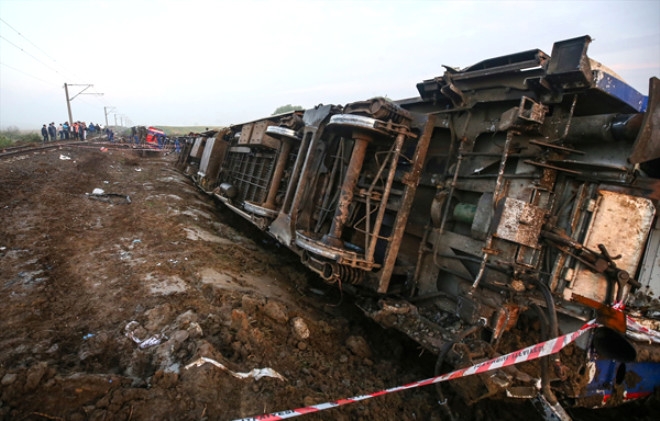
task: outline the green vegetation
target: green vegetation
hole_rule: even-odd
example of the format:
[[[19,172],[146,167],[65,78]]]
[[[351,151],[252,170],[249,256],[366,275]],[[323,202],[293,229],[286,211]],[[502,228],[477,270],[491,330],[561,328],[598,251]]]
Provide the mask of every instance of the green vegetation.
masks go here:
[[[7,147],[11,146],[13,144],[12,140],[6,137],[2,134],[0,134],[0,148]]]
[[[20,131],[18,128],[10,126],[6,130],[0,131],[0,147],[5,147],[14,146],[27,143],[34,142],[39,142],[43,140],[39,133],[32,131]]]
[[[275,115],[298,110],[304,110],[303,106],[298,105],[294,105],[288,104],[286,105],[280,106],[276,108],[272,115]]]

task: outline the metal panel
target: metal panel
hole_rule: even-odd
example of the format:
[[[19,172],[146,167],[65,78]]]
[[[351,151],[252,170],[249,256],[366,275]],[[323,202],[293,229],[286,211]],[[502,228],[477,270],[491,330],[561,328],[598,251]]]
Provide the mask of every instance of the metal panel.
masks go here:
[[[249,144],[250,139],[252,135],[253,125],[252,123],[247,123],[249,124],[244,124],[241,129],[240,135],[238,140],[238,144],[243,145]]]
[[[199,137],[195,139],[190,155],[190,157],[200,159],[202,155],[203,151],[204,139],[203,137]]]
[[[530,247],[535,248],[539,248],[539,236],[546,212],[544,209],[535,206],[523,201],[509,197],[506,198],[502,212],[498,222],[495,234],[497,237]]]
[[[629,105],[638,112],[644,112],[647,105],[647,97],[638,92],[638,91],[626,83],[620,80],[612,75],[601,70],[599,70],[594,72],[595,84],[597,88],[615,97]]]
[[[643,252],[647,235],[652,226],[655,210],[653,202],[645,198],[635,197],[608,191],[599,191],[599,198],[583,245],[592,250],[598,250],[598,245],[603,243],[611,256],[622,255],[616,262],[617,268],[625,270],[630,274],[634,276]],[[602,302],[607,300],[607,280],[603,274],[594,273],[582,265],[578,265],[578,269],[574,271],[574,275],[569,289],[564,292],[565,298],[570,299],[573,293]]]
[[[633,151],[629,159],[631,163],[638,163],[660,158],[660,80],[655,77],[650,79],[648,103],[649,110],[644,116],[642,127],[640,131],[633,147]]]
[[[646,251],[639,277],[639,281],[644,288],[643,291],[657,297],[660,292],[660,227],[651,232]]]
[[[266,134],[266,131],[268,127],[276,124],[273,122],[268,120],[265,120],[254,123],[251,136],[249,141],[250,145],[259,145],[275,149],[279,148],[280,141]]]
[[[203,177],[205,176],[207,171],[209,162],[212,152],[216,138],[208,138],[202,156],[199,169],[198,174]]]

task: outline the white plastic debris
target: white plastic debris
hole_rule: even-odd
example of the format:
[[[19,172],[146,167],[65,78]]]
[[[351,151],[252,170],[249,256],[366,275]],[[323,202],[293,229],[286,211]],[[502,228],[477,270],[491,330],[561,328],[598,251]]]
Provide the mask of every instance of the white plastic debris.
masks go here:
[[[233,376],[240,379],[244,379],[252,376],[255,380],[259,380],[263,377],[271,377],[286,381],[284,377],[273,369],[269,368],[254,369],[249,372],[245,373],[240,373],[234,372],[230,370],[222,364],[210,358],[206,357],[200,357],[199,359],[185,366],[186,370],[194,366],[198,367],[207,363],[212,364],[219,368],[228,372]]]
[[[71,158],[70,157],[63,154],[60,154],[60,155],[59,159],[62,160],[71,160]]]
[[[92,192],[93,195],[101,195],[105,193],[103,189],[98,188],[94,188]]]
[[[143,170],[140,168],[135,168],[136,173],[137,172],[141,172]]]
[[[150,337],[146,339],[140,339],[135,335],[135,331],[140,328],[140,324],[136,321],[130,321],[125,327],[126,336],[130,339],[134,341],[138,345],[140,349],[145,349],[154,346],[159,345],[162,341],[165,335],[161,334],[157,334]]]
[[[139,343],[139,348],[144,349],[148,348],[149,347],[159,345],[162,341],[164,335],[160,334],[157,334],[140,342],[135,338],[131,338],[138,343]]]

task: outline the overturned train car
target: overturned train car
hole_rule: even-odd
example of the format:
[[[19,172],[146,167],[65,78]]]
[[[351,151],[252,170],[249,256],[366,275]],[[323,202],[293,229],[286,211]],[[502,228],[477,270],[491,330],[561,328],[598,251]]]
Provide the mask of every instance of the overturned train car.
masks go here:
[[[568,418],[561,406],[595,407],[613,405],[651,394],[660,383],[660,302],[660,224],[657,216],[660,203],[660,82],[652,77],[648,96],[642,95],[586,54],[591,39],[586,36],[554,43],[551,56],[538,49],[489,59],[463,69],[446,68],[444,75],[416,84],[420,97],[398,101],[376,98],[343,106],[327,105],[252,121],[190,139],[178,162],[200,187],[299,255],[303,263],[327,282],[354,293],[362,310],[380,324],[401,330],[438,356],[437,372],[470,365],[576,329],[595,316],[604,326],[591,331],[571,349],[536,363],[450,382],[468,403],[505,396],[532,398],[548,417]],[[631,319],[640,329],[630,329]]]

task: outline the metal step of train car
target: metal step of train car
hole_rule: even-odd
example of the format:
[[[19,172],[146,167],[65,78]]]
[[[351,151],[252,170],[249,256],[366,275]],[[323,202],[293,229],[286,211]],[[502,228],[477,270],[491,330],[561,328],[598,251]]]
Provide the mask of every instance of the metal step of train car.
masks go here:
[[[468,366],[575,330],[595,317],[598,325],[568,349],[542,359],[540,363],[504,369],[450,382],[468,404],[487,398],[533,398],[546,418],[569,419],[565,406],[607,406],[650,395],[660,384],[660,301],[660,224],[657,217],[660,204],[660,81],[651,78],[648,97],[631,88],[611,70],[587,56],[590,36],[555,42],[551,56],[537,49],[489,59],[463,69],[445,68],[444,75],[417,83],[419,97],[396,101],[378,98],[343,105],[326,105],[233,126],[221,138],[223,150],[207,145],[214,170],[196,180],[225,204],[299,255],[303,263],[327,282],[353,293],[361,310],[385,327],[401,330],[438,357],[437,372]],[[194,162],[201,153],[191,148],[184,160]]]

